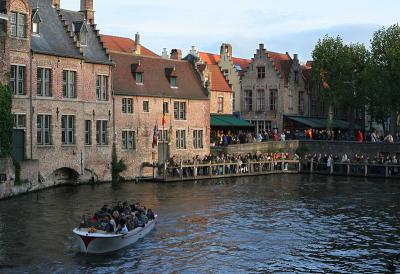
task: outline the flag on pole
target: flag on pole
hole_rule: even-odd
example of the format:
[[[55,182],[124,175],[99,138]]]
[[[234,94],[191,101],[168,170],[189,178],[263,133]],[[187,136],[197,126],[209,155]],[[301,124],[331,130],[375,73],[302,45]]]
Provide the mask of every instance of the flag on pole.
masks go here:
[[[158,125],[156,124],[154,128],[153,135],[153,139],[152,146],[153,150],[158,144]]]

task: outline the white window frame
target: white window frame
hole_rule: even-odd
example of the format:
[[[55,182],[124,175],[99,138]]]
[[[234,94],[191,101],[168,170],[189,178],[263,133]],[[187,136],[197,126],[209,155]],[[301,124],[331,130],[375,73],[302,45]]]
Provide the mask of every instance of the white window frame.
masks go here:
[[[108,120],[96,120],[96,144],[99,146],[108,145]]]
[[[202,129],[194,129],[193,132],[193,145],[194,149],[203,149],[204,147],[204,140],[203,142],[204,130]]]
[[[51,68],[43,67],[38,67],[37,70],[37,86],[36,84],[37,89],[36,94],[41,97],[52,97],[52,91],[51,93],[52,84],[51,80],[52,76],[52,70]],[[47,72],[49,73],[47,75],[46,71]],[[40,73],[40,77],[39,79],[39,75]]]
[[[175,133],[176,139],[176,149],[185,150],[187,146],[186,145],[186,130],[184,129],[176,129],[176,135]]]
[[[107,101],[108,99],[108,75],[97,75],[96,80],[96,100],[99,101]]]
[[[62,97],[65,98],[77,98],[77,90],[76,92],[77,86],[77,71],[73,70],[63,69],[62,74]],[[64,73],[66,73],[66,77],[64,80]]]
[[[174,101],[174,118],[175,120],[179,120],[186,121],[187,119],[187,105],[185,101]]]
[[[37,117],[37,145],[40,146],[52,145],[52,115],[50,114],[38,114]],[[46,133],[48,137],[46,142]],[[48,125],[46,128],[46,121]],[[39,124],[39,119],[40,121],[40,127]]]
[[[61,118],[61,141],[62,145],[75,145],[75,134],[76,122],[75,115],[62,115]],[[64,128],[63,125],[63,121],[64,122]],[[65,123],[64,121],[66,118]]]
[[[135,150],[136,148],[136,140],[135,131],[133,130],[122,130],[122,149],[127,150]]]

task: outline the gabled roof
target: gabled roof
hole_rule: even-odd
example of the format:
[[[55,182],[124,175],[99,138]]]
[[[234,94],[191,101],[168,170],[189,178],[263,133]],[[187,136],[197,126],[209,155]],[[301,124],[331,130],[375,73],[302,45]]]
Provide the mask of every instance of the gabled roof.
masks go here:
[[[114,84],[115,94],[127,96],[138,96],[161,97],[167,98],[188,99],[208,100],[208,96],[205,90],[202,86],[202,82],[194,70],[192,64],[187,61],[164,59],[157,57],[153,57],[141,55],[136,55],[124,53],[112,52],[110,54],[112,59],[115,63]],[[131,68],[131,64],[140,64],[143,71],[143,84],[136,84]],[[175,68],[177,79],[177,88],[171,87],[165,72],[169,68]]]
[[[290,56],[286,53],[286,54],[268,51],[267,52],[267,56],[273,63],[278,72],[285,82],[287,84],[289,78],[290,72],[291,66],[292,68],[293,61]]]
[[[90,25],[86,26],[88,32],[87,41],[87,45],[84,50],[84,54],[83,55],[71,36],[65,24],[71,24],[74,22],[84,22],[84,13],[65,10],[57,10],[52,6],[52,2],[48,0],[29,0],[30,5],[35,11],[34,15],[40,13],[41,24],[40,27],[40,34],[32,36],[31,43],[31,48],[33,52],[51,55],[83,59],[89,62],[95,63],[112,64],[110,61],[97,36],[97,31]]]
[[[105,48],[106,48],[111,51],[114,51],[124,53],[133,53],[136,47],[135,41],[129,38],[120,37],[108,35],[102,35],[102,40],[104,44]],[[143,46],[141,46],[141,55],[157,57],[159,57],[158,55],[150,50]]]
[[[208,67],[211,73],[211,84],[210,89],[211,91],[228,92],[232,92],[232,89],[228,83],[225,77],[221,71],[218,65],[214,64],[209,64]]]
[[[205,52],[199,52],[199,56],[202,61],[209,64],[218,64],[218,63],[220,59],[220,55],[216,54],[209,53]],[[239,65],[243,71],[247,71],[248,68],[252,60],[248,59],[232,57],[232,61],[234,64],[235,65]]]

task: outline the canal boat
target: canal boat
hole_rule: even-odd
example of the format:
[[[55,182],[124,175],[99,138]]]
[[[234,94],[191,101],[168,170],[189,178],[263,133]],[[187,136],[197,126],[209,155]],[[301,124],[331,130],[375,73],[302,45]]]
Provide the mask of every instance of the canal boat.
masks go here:
[[[125,234],[115,233],[109,233],[102,231],[98,230],[94,231],[89,228],[75,228],[73,231],[79,242],[79,247],[81,252],[85,253],[94,254],[101,254],[116,251],[134,243],[149,233],[155,226],[157,219],[157,214],[154,219],[149,221],[144,227],[139,227]]]

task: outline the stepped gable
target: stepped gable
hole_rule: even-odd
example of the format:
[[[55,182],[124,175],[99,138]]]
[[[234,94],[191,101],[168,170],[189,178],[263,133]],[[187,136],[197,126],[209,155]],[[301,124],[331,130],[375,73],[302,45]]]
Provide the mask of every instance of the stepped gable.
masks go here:
[[[267,57],[272,61],[274,65],[276,70],[282,79],[284,79],[286,85],[288,83],[290,72],[293,62],[292,58],[290,57],[288,53],[284,54],[275,52],[267,51]]]
[[[205,52],[199,52],[200,59],[204,62],[206,62],[209,64],[218,64],[218,63],[220,59],[220,55],[216,54],[209,53]],[[232,61],[234,65],[238,65],[241,67],[242,71],[247,71],[248,68],[252,60],[248,59],[232,57]]]
[[[40,15],[43,20],[40,25],[40,35],[32,35],[31,42],[31,48],[33,52],[51,55],[84,59],[74,41],[68,35],[64,27],[63,23],[60,19],[56,9],[52,7],[51,0],[30,0],[29,2],[32,8],[37,9]]]
[[[208,100],[208,96],[191,63],[187,61],[168,59],[164,59],[157,57],[152,57],[148,56],[123,53],[111,52],[110,55],[112,59],[116,64],[114,76],[115,84],[114,88],[117,95],[130,96],[144,96],[170,98]],[[137,84],[134,75],[133,68],[139,64],[143,74],[143,84]],[[171,87],[166,71],[170,71],[172,68],[177,78],[177,87]]]
[[[112,51],[126,53],[132,53],[135,51],[136,45],[135,41],[129,38],[115,36],[107,35],[102,35],[101,37],[104,44],[104,46],[108,51]],[[145,47],[141,45],[141,55],[156,57],[160,56]]]
[[[95,24],[90,24],[86,21],[84,13],[70,10],[60,9],[59,12],[61,19],[65,24],[65,26],[78,47],[86,60],[92,63],[100,63],[111,64],[110,60],[105,48],[101,40],[99,32],[96,28]],[[83,24],[86,24],[87,30],[87,46],[81,46],[77,40],[77,36],[79,35],[79,30]],[[72,29],[72,25],[74,26]]]

